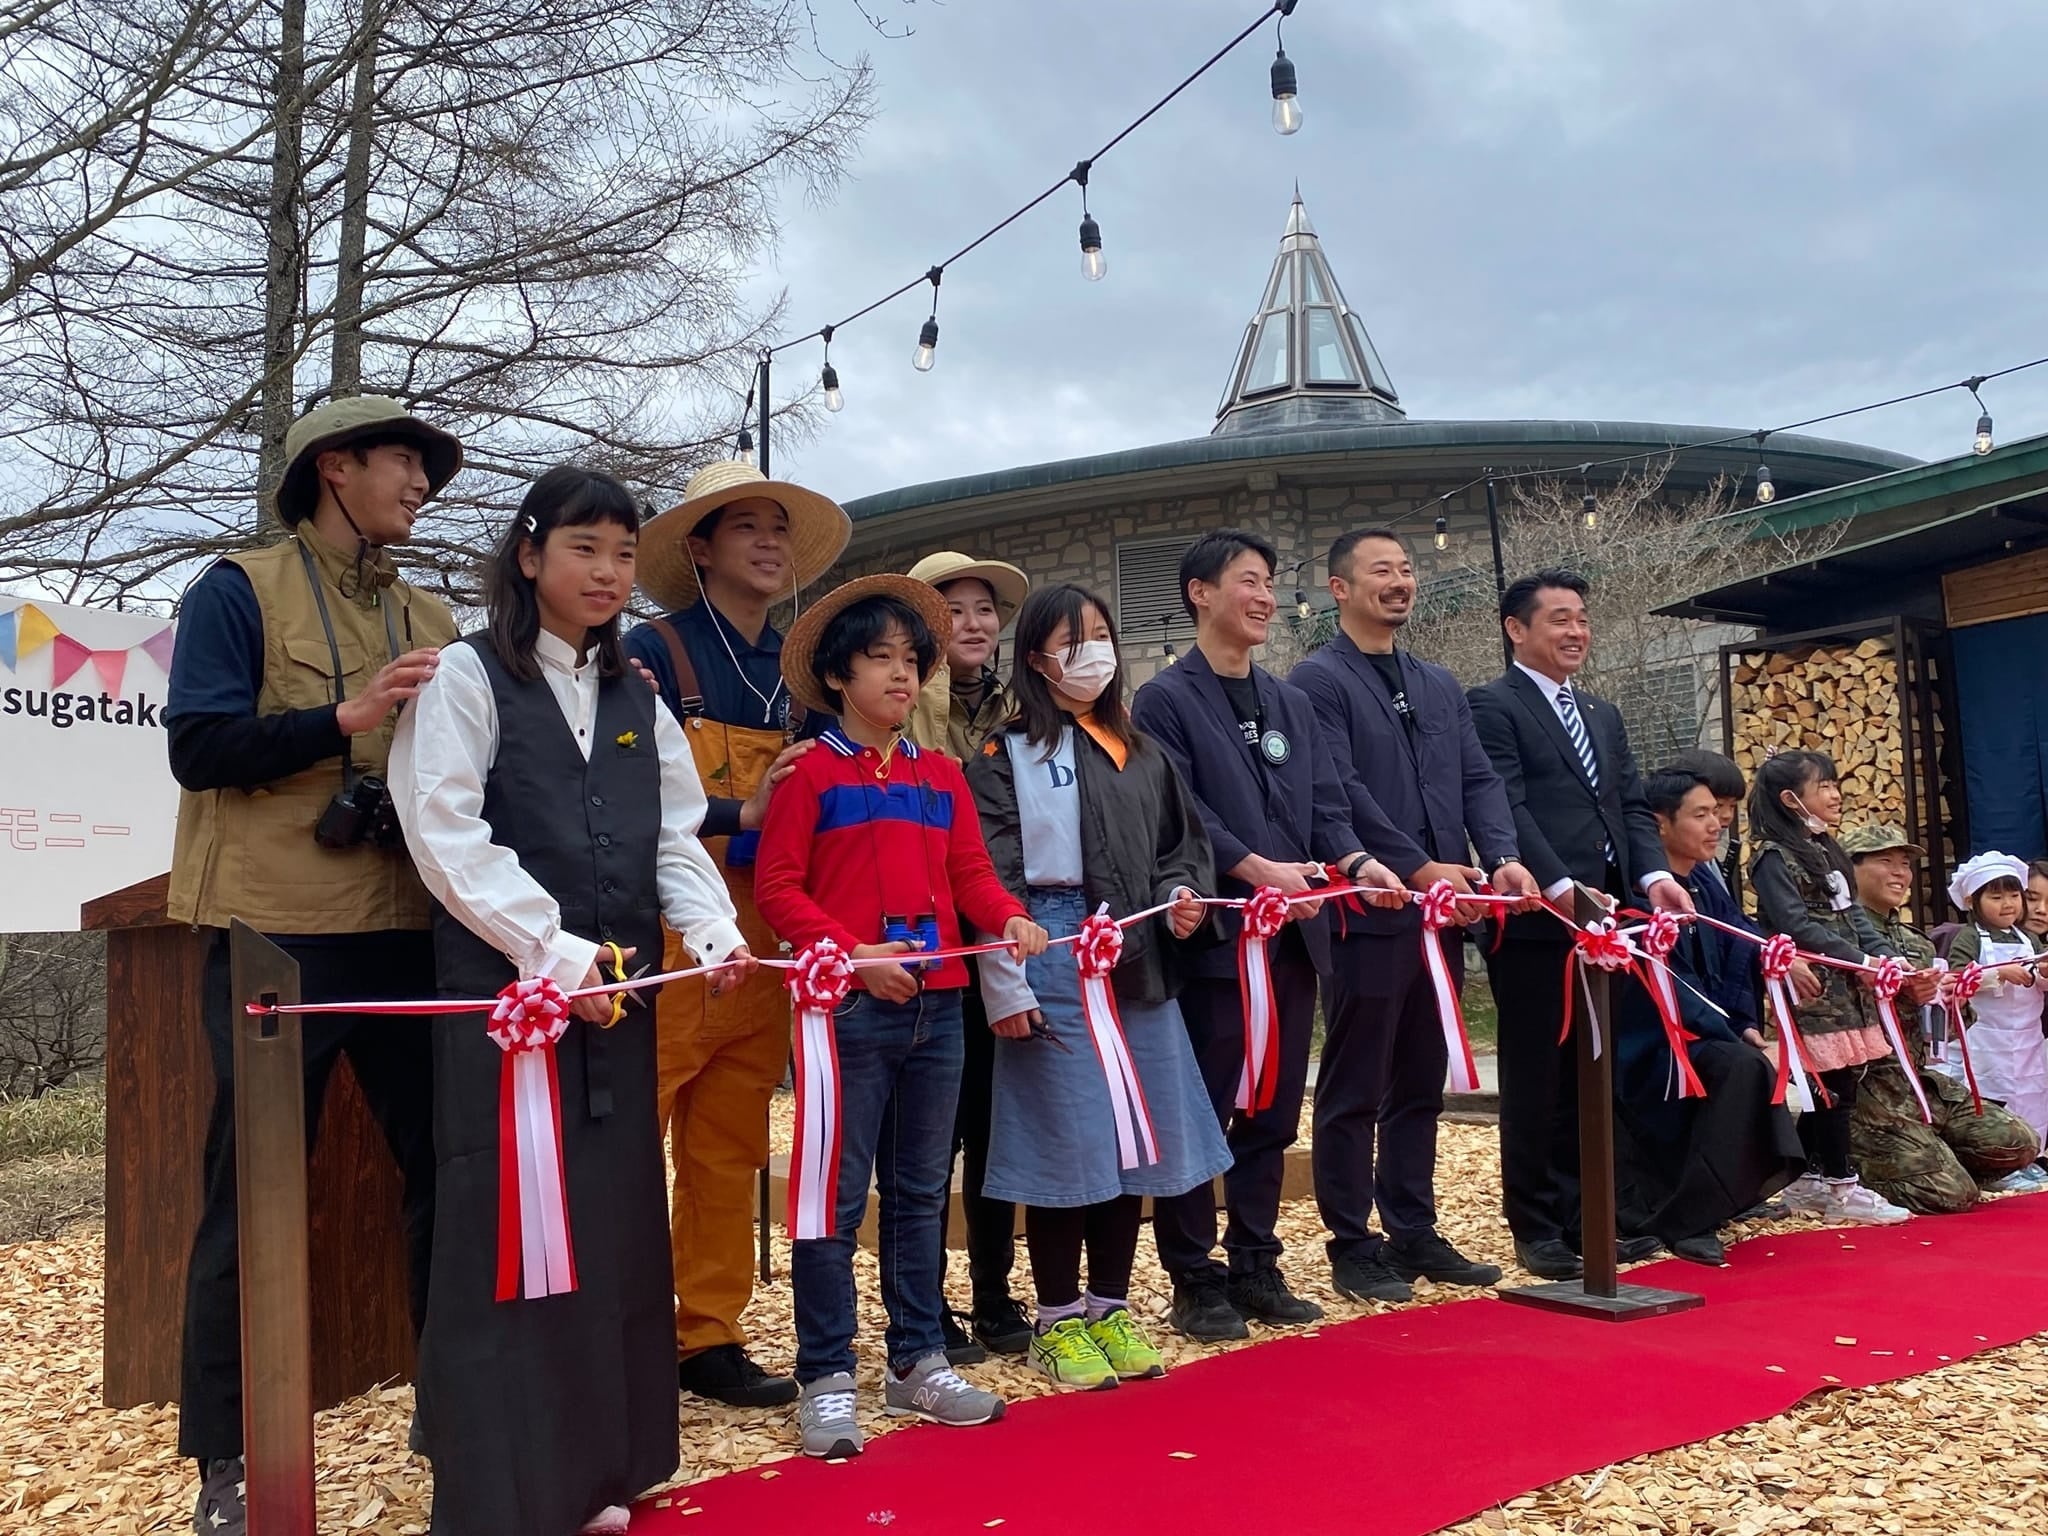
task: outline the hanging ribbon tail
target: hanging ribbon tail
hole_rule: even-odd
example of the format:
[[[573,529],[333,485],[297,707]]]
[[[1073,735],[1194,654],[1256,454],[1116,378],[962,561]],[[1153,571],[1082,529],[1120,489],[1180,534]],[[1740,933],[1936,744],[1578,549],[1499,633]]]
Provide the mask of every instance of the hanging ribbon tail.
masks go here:
[[[1878,993],[1877,1006],[1881,1028],[1915,1099],[1923,1124],[1934,1124],[1931,1110],[1912,1057],[1909,1053],[1894,998]]]
[[[1557,1044],[1562,1047],[1569,1039],[1574,1025],[1575,999],[1578,960],[1577,949],[1566,952],[1563,975],[1563,998],[1561,1014],[1562,1022]]]
[[[1452,977],[1443,945],[1443,933],[1457,930],[1433,930],[1426,925],[1422,931],[1423,960],[1435,994],[1440,1025],[1446,1044],[1448,1065],[1447,1092],[1472,1093],[1479,1091],[1479,1079],[1457,988]]]
[[[569,1293],[576,1289],[566,1194],[555,1046],[551,1043],[539,1048],[506,1052],[501,1067],[500,1128],[510,1128],[511,1138],[500,1145],[500,1219],[497,1300],[508,1301]]]
[[[1085,975],[1080,983],[1084,1015],[1108,1088],[1121,1170],[1128,1171],[1157,1165],[1161,1160],[1154,1127],[1107,977]]]
[[[1234,1107],[1250,1115],[1272,1108],[1279,1074],[1277,1002],[1273,988],[1267,940],[1251,932],[1249,924],[1240,931],[1238,947],[1240,989],[1243,1015],[1245,1057]]]
[[[1957,1043],[1964,1067],[1966,1081],[1972,1096],[1975,1116],[1983,1116],[1983,1100],[1969,1052],[1966,1029],[1961,1002],[1951,996],[1948,1005],[1951,1020],[1953,1037]]]
[[[793,1075],[796,1095],[792,1161],[788,1180],[786,1224],[792,1240],[818,1239],[833,1236],[841,1137],[841,1094],[832,1009],[807,1005],[799,1010]]]
[[[1671,1069],[1667,1081],[1667,1098],[1706,1098],[1707,1092],[1690,1059],[1687,1045],[1697,1037],[1685,1028],[1670,970],[1662,960],[1650,955],[1638,957],[1635,968],[1657,1010],[1670,1053]]]
[[[1771,1103],[1789,1104],[1803,1112],[1811,1112],[1815,1107],[1816,1092],[1822,1105],[1831,1106],[1833,1102],[1825,1087],[1810,1071],[1794,1019],[1794,1011],[1787,981],[1778,977],[1766,980],[1766,992],[1779,1035],[1778,1070]]]

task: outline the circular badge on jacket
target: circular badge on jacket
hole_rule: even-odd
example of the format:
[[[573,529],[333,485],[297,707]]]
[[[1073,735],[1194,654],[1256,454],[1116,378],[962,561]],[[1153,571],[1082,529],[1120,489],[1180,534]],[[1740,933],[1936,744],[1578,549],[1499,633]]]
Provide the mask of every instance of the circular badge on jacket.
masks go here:
[[[1266,761],[1276,766],[1286,764],[1291,754],[1291,746],[1285,735],[1277,730],[1268,730],[1261,736],[1260,749]]]

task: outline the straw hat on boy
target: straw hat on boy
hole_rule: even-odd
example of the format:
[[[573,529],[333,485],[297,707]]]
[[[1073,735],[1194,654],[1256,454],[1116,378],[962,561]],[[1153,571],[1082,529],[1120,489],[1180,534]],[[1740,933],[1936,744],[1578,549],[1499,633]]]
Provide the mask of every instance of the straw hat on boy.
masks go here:
[[[667,613],[690,607],[703,595],[687,539],[709,515],[737,501],[762,498],[781,506],[788,519],[792,552],[792,591],[799,590],[830,569],[851,539],[851,519],[833,500],[790,482],[768,479],[754,465],[740,461],[717,461],[698,471],[688,482],[682,504],[649,520],[642,528],[637,553],[639,586]]]
[[[942,659],[952,631],[951,611],[943,597],[928,583],[900,574],[889,573],[866,576],[843,584],[809,605],[785,635],[781,653],[781,671],[793,702],[827,715],[838,713],[813,676],[813,660],[827,625],[844,609],[864,599],[879,596],[897,597],[922,616]]]

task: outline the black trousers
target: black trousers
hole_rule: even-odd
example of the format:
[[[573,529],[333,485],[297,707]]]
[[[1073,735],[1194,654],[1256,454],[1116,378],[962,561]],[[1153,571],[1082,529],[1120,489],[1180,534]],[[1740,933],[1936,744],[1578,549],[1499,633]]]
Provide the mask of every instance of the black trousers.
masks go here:
[[[1375,1204],[1386,1236],[1405,1241],[1431,1233],[1436,1223],[1433,1182],[1447,1058],[1435,995],[1420,952],[1420,924],[1411,931],[1334,939],[1332,971],[1323,981],[1325,1036],[1315,1090],[1312,1151],[1317,1206],[1333,1238],[1327,1245],[1330,1259],[1370,1256],[1383,1240],[1370,1226]],[[1463,981],[1462,934],[1452,929],[1444,946],[1454,984]]]
[[[231,982],[227,933],[216,933],[203,972],[202,1017],[217,1086],[204,1150],[202,1208],[188,1267],[182,1347],[179,1454],[204,1460],[234,1457],[243,1450],[241,1338]],[[403,1178],[403,1221],[410,1262],[411,1308],[415,1331],[424,1321],[435,1180],[432,1134],[432,1057],[427,1019],[316,1015],[302,1018],[306,1133],[311,1155],[329,1076],[339,1058],[346,1053],[369,1107],[383,1131]],[[300,965],[302,1001],[419,999],[437,995],[430,934],[420,931],[277,940]]]
[[[1049,1307],[1066,1306],[1082,1299],[1081,1264],[1085,1246],[1088,1271],[1088,1291],[1100,1300],[1123,1302],[1128,1296],[1142,1214],[1142,1199],[1135,1195],[1121,1195],[1086,1207],[1026,1207],[1025,1217],[1027,1242],[1038,1304]]]
[[[962,991],[964,1058],[952,1148],[962,1165],[961,1202],[965,1216],[966,1246],[974,1311],[988,1313],[1010,1297],[1010,1278],[1015,1256],[1016,1209],[1013,1202],[983,1199],[992,1110],[993,1041],[978,983],[974,980]],[[945,1252],[951,1201],[941,1207],[940,1233],[941,1251]]]
[[[1317,975],[1298,939],[1284,935],[1271,957],[1279,1031],[1279,1075],[1272,1107],[1253,1116],[1235,1112],[1234,1103],[1244,1063],[1244,1020],[1238,981],[1234,979],[1199,979],[1189,983],[1178,999],[1196,1059],[1234,1160],[1224,1179],[1227,1225],[1223,1239],[1230,1273],[1245,1274],[1276,1266],[1283,1247],[1275,1231],[1287,1149],[1297,1138],[1315,1014]],[[1177,1284],[1199,1277],[1223,1279],[1227,1270],[1212,1257],[1218,1234],[1213,1185],[1204,1183],[1180,1195],[1154,1199],[1154,1229],[1162,1267]]]
[[[1559,941],[1510,938],[1485,953],[1498,1019],[1499,1122],[1504,1213],[1515,1240],[1525,1243],[1561,1239],[1577,1243],[1580,1221],[1576,1041],[1558,1042],[1563,1016],[1562,970],[1571,946],[1568,935]]]

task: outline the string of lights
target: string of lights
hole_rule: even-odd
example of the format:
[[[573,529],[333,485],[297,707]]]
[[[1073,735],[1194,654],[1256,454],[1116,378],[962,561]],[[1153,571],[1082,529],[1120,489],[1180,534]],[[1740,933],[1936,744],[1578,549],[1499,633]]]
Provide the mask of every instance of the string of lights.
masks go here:
[[[755,382],[747,394],[737,445],[740,457],[752,459],[755,435],[749,426],[758,400],[760,411],[760,437],[765,442],[772,403],[767,389],[773,358],[815,340],[822,343],[824,352],[819,380],[826,408],[835,413],[844,409],[845,398],[838,371],[829,358],[833,335],[927,284],[931,290],[930,310],[920,329],[911,364],[920,373],[934,369],[939,341],[938,294],[945,271],[1073,184],[1080,189],[1082,217],[1079,230],[1083,276],[1094,282],[1108,275],[1101,226],[1088,207],[1089,175],[1095,165],[1272,20],[1275,27],[1276,54],[1269,72],[1273,126],[1282,136],[1298,133],[1303,121],[1296,68],[1282,46],[1281,28],[1300,0],[1273,0],[1259,15],[1098,149],[1055,182],[922,273],[836,321],[761,348]]]

